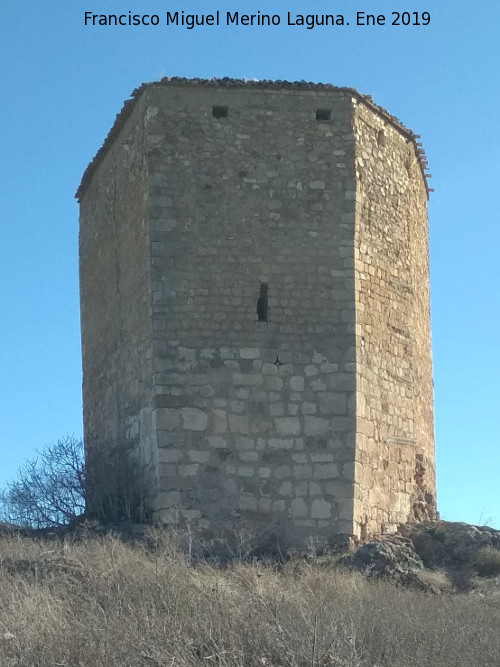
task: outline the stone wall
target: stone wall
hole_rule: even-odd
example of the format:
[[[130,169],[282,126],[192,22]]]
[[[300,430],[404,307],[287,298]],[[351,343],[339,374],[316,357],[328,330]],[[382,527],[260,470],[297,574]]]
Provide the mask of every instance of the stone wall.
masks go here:
[[[434,518],[435,496],[431,358],[430,349],[426,191],[412,141],[359,101],[354,106],[354,125],[356,137],[356,182],[355,263],[357,382],[357,428],[355,521],[364,535],[395,530],[398,524],[414,518]]]
[[[153,507],[157,521],[168,525],[189,521],[208,537],[243,529],[298,547],[311,535],[326,544],[337,535],[379,532],[434,506],[433,452],[427,261],[426,190],[410,132],[353,90],[318,86],[168,82],[143,86],[121,116],[78,190],[81,201],[82,336],[84,355],[84,412],[86,440],[134,447],[155,471]]]
[[[148,89],[148,106],[155,117],[149,125],[153,311],[155,415],[158,441],[160,492],[155,509],[164,524],[183,518],[194,520],[206,530],[239,524],[273,530],[288,542],[319,532],[351,532],[353,483],[354,387],[353,284],[351,266],[344,266],[352,251],[354,183],[352,173],[354,143],[350,118],[350,95],[299,93],[295,91],[266,91],[166,89]],[[268,285],[268,321],[259,322],[256,310],[261,284]],[[331,121],[316,121],[316,108],[331,108]],[[226,119],[213,117],[213,105],[229,110]]]
[[[129,453],[135,453],[141,462],[155,467],[152,426],[152,342],[150,276],[150,250],[147,194],[147,172],[144,149],[147,111],[140,101],[133,116],[126,122],[117,139],[100,164],[98,178],[93,178],[80,200],[80,232],[79,236],[84,432],[91,498],[97,505],[105,494],[113,495],[126,481],[118,478],[128,474]]]

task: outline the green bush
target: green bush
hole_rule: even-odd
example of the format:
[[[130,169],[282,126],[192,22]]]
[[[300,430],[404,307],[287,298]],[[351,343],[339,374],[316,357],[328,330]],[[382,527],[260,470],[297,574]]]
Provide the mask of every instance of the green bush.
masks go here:
[[[489,546],[480,550],[477,554],[474,560],[474,567],[479,575],[485,577],[490,577],[500,575],[500,551],[493,547]]]

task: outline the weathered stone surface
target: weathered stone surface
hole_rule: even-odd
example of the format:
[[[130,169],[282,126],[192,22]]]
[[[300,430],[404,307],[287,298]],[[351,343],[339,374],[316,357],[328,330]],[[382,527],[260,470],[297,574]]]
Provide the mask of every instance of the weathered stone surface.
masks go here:
[[[207,463],[210,457],[210,451],[188,450],[188,456],[189,460],[195,463]]]
[[[174,430],[180,425],[181,419],[180,411],[175,409],[162,408],[164,409],[156,409],[156,428],[160,430],[163,429],[170,430]]]
[[[155,509],[160,510],[179,505],[181,499],[181,495],[180,491],[175,490],[173,491],[168,491],[159,493],[156,498],[156,505]]]
[[[498,576],[500,569],[500,531],[489,527],[441,521],[401,525],[397,533],[390,536],[379,535],[369,542],[362,545],[352,554],[343,558],[343,564],[354,567],[368,577],[383,577],[395,583],[418,588],[429,592],[468,593],[476,595],[498,595]]]
[[[313,499],[311,506],[311,517],[314,519],[328,519],[332,517],[332,511],[331,504],[325,500],[321,499]]]
[[[426,566],[463,566],[468,564],[472,565],[478,553],[483,549],[489,547],[500,551],[500,531],[486,526],[477,526],[461,522],[455,522],[437,521],[437,522],[417,524],[408,524],[398,527],[401,534],[410,539],[416,552],[419,554]]]
[[[212,429],[214,433],[221,433],[223,434],[227,432],[228,426],[227,413],[225,410],[217,409],[212,411]]]
[[[208,423],[208,418],[206,413],[196,408],[182,408],[182,417],[184,429],[188,430],[197,431],[202,431],[206,430]]]
[[[368,577],[373,578],[386,578],[396,583],[427,589],[426,581],[422,575],[423,562],[414,550],[411,541],[400,536],[394,536],[380,541],[366,543],[357,549],[354,554],[344,561]]]
[[[279,434],[284,435],[299,435],[301,432],[301,427],[300,420],[295,418],[289,417],[284,418],[279,418],[275,419],[275,424],[276,430]]]
[[[302,392],[304,389],[305,382],[304,381],[304,377],[300,376],[294,376],[289,379],[289,386],[292,391],[297,392]]]
[[[304,417],[304,431],[305,435],[323,435],[327,433],[329,429],[330,425],[329,420],[324,418],[309,416]]]
[[[240,351],[240,357],[243,359],[256,359],[260,357],[260,349],[256,347],[252,348],[241,348]]]
[[[229,414],[229,428],[230,432],[235,433],[248,433],[249,429],[249,417],[246,415]]]
[[[347,397],[345,393],[335,392],[326,392],[319,395],[319,413],[322,415],[345,415],[347,412]]]
[[[291,510],[293,518],[302,518],[308,516],[308,506],[303,498],[295,498],[291,503]]]

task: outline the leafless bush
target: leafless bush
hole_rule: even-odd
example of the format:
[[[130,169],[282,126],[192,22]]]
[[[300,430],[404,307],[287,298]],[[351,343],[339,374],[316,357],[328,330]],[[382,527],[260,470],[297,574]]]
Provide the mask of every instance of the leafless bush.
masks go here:
[[[68,436],[48,445],[38,452],[36,458],[27,460],[19,470],[16,479],[7,484],[6,489],[0,493],[0,515],[4,521],[18,525],[36,528],[63,526],[75,520],[85,510],[85,475],[83,445],[81,441],[72,436]]]
[[[130,452],[118,447],[106,447],[96,448],[96,453],[85,460],[83,442],[70,435],[42,448],[35,458],[27,460],[18,471],[17,478],[7,484],[6,488],[0,492],[0,521],[30,528],[62,527],[72,523],[83,513],[104,522],[127,520],[141,522],[150,521],[150,500],[152,488],[146,466],[138,463]]]

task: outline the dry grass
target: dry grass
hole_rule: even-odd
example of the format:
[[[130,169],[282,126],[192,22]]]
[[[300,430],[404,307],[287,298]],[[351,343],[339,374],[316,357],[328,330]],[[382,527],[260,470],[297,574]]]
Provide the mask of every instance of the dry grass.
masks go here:
[[[431,596],[379,582],[367,582],[359,576],[314,562],[290,562],[279,568],[268,564],[236,562],[224,568],[206,563],[192,565],[160,534],[152,548],[133,546],[109,537],[63,544],[28,539],[0,538],[0,666],[5,667],[21,666],[158,667],[218,666],[223,667],[404,667],[430,665],[437,667],[496,666],[500,665],[500,601],[448,595]]]

